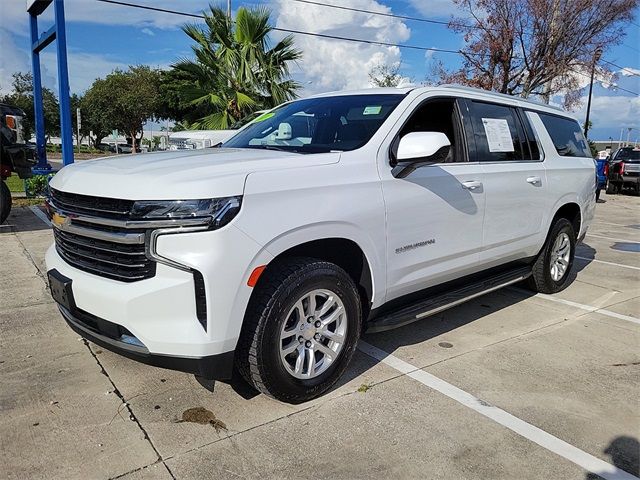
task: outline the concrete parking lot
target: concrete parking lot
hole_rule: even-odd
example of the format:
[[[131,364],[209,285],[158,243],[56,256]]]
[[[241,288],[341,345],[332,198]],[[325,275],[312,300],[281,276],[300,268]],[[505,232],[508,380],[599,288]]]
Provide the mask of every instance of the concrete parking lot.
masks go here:
[[[598,205],[597,219],[577,253],[574,283],[562,293],[549,297],[514,288],[492,293],[423,321],[392,331],[363,337],[353,364],[339,386],[323,397],[307,404],[292,406],[258,395],[239,383],[200,384],[193,376],[138,364],[83,341],[67,327],[47,292],[43,254],[52,241],[51,229],[30,208],[17,208],[0,231],[0,479],[123,478],[127,479],[250,478],[602,479],[631,479],[639,476],[640,398],[640,198],[626,195],[604,196]]]

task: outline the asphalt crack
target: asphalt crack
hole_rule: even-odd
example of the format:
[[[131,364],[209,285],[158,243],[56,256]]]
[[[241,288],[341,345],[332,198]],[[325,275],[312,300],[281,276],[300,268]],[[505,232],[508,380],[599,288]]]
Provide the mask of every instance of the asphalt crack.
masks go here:
[[[136,423],[136,424],[143,434],[145,439],[149,444],[155,453],[157,457],[156,463],[161,462],[174,480],[177,479],[176,478],[167,465],[151,439],[148,433],[135,414],[132,408],[109,375],[97,356],[91,348],[88,341],[83,338],[82,341],[96,362],[100,369],[100,372],[106,377],[113,388],[113,393],[116,394],[121,401],[124,407],[129,414],[130,420]],[[127,472],[123,474],[112,478],[114,479],[131,472]]]

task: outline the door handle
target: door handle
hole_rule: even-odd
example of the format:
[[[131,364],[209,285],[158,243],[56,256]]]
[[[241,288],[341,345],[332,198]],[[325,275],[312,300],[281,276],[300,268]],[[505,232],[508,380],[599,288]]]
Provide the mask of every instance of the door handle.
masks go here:
[[[541,178],[537,176],[531,176],[526,179],[527,183],[529,183],[533,185],[537,185],[541,184]]]
[[[464,189],[473,191],[482,187],[482,182],[478,181],[466,181],[461,183],[462,188]]]

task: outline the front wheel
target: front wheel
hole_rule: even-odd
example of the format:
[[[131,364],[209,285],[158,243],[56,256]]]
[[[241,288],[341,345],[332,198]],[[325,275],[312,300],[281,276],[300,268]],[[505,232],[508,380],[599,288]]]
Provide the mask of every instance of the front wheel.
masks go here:
[[[549,294],[556,293],[567,287],[570,282],[570,273],[574,262],[576,235],[572,224],[565,217],[556,220],[551,229],[546,241],[533,266],[532,273],[527,282],[530,289],[537,292]]]
[[[617,184],[612,182],[608,182],[606,189],[606,193],[609,194],[617,194],[619,190],[619,188]]]
[[[291,403],[300,403],[317,397],[333,386],[345,370],[354,353],[361,329],[362,310],[358,291],[353,281],[343,269],[334,264],[310,258],[294,258],[281,261],[267,268],[259,282],[247,310],[236,355],[238,369],[242,376],[259,391],[279,400]]]
[[[12,204],[12,199],[11,194],[8,187],[4,181],[0,179],[0,225],[8,218],[11,208]]]

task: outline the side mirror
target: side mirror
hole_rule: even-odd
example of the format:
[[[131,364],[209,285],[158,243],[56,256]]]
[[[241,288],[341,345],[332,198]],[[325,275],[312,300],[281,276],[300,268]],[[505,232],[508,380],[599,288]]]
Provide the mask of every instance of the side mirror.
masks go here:
[[[447,156],[451,147],[451,144],[447,136],[441,132],[411,132],[402,137],[397,144],[397,148],[392,150],[392,159],[393,175],[397,178],[403,178],[420,166],[442,162]]]

